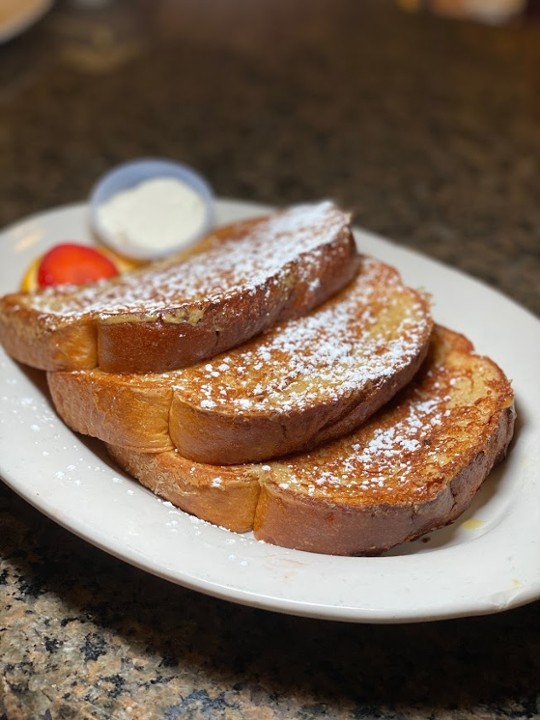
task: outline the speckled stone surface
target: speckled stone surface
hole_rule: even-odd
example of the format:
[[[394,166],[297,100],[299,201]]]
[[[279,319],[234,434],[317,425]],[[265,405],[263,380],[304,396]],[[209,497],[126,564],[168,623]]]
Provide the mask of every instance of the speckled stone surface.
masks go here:
[[[500,28],[401,13],[390,0],[199,0],[130,0],[95,3],[60,2],[41,24],[0,48],[0,226],[42,209],[84,199],[96,178],[113,164],[139,155],[163,155],[190,163],[207,175],[220,195],[281,204],[329,195],[352,208],[357,223],[466,271],[501,290],[534,313],[540,314],[540,23]],[[289,617],[225,603],[172,585],[120,562],[56,526],[0,484],[0,720],[121,720],[339,718],[445,719],[540,718],[540,605],[536,603],[495,616],[421,624],[389,626],[349,625]]]

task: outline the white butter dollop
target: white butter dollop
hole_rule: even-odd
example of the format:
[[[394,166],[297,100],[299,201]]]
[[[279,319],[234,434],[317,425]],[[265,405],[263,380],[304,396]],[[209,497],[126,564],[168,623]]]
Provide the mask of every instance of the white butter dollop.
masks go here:
[[[206,209],[204,202],[200,195],[186,184],[174,178],[163,177],[145,181],[130,189],[118,192],[99,207],[99,220],[103,229],[114,242],[118,250],[123,251],[127,254],[132,251],[154,252],[160,256],[168,251],[179,249],[196,238],[204,226]]]

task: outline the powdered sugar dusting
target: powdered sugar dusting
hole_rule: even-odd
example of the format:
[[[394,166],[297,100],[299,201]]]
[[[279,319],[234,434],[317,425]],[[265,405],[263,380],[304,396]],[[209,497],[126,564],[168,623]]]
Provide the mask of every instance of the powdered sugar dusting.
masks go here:
[[[321,464],[295,463],[287,465],[287,480],[280,483],[281,489],[302,488],[310,495],[331,496],[338,492],[341,498],[354,495],[362,499],[363,492],[372,500],[375,496],[379,501],[388,496],[396,503],[401,492],[407,487],[407,494],[422,494],[426,491],[424,485],[416,485],[413,474],[420,473],[424,478],[423,464],[429,462],[429,456],[436,458],[437,448],[428,449],[436,430],[450,414],[450,409],[446,407],[449,396],[433,401],[425,401],[418,396],[407,408],[407,412],[394,423],[389,425],[370,424],[350,439],[339,441],[340,453],[332,452],[333,448],[314,456]]]
[[[396,401],[392,402],[351,435],[289,462],[271,464],[276,483],[282,489],[359,504],[399,503],[402,497],[407,502],[420,502],[430,497],[430,493],[456,471],[454,464],[458,458],[466,465],[468,453],[475,443],[475,436],[482,433],[490,418],[491,405],[482,401],[488,392],[481,376],[485,359],[470,355],[468,362],[453,362],[444,357],[432,363],[418,382],[413,381]],[[471,387],[471,377],[476,372],[476,385]]]
[[[392,378],[399,369],[407,366],[423,351],[431,329],[431,317],[423,298],[413,290],[404,286],[394,269],[374,259],[364,257],[359,275],[347,289],[308,316],[277,326],[262,337],[224,355],[174,375],[173,384],[176,391],[188,402],[205,410],[226,410],[240,414],[265,413],[269,411],[285,413],[320,402],[333,402],[373,386],[374,391],[387,378]]]
[[[211,305],[236,294],[253,292],[274,277],[274,283],[288,272],[288,266],[301,255],[306,254],[302,270],[310,282],[310,268],[316,268],[318,256],[337,235],[348,228],[349,218],[328,200],[315,204],[300,205],[273,215],[246,230],[242,231],[200,256],[194,256],[180,264],[166,261],[155,266],[150,275],[143,269],[82,288],[65,287],[47,290],[30,296],[27,301],[36,311],[67,317],[71,315],[98,316],[103,319],[121,314],[142,314],[146,317],[155,313],[170,312],[198,301]]]

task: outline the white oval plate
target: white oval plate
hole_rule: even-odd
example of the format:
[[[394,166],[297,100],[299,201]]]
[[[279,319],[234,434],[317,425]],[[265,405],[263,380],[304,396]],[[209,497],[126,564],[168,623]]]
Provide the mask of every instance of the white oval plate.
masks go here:
[[[493,613],[540,598],[540,383],[540,322],[525,310],[484,285],[427,258],[357,229],[356,236],[362,251],[396,265],[407,282],[433,293],[435,320],[469,336],[479,351],[494,358],[512,379],[517,396],[518,426],[511,456],[487,480],[468,512],[455,524],[378,558],[331,557],[274,547],[202,522],[158,499],[114,467],[99,443],[76,436],[56,417],[48,397],[43,373],[22,368],[0,350],[0,472],[9,486],[48,517],[94,545],[139,568],[189,588],[238,603],[298,615],[347,621],[382,623],[424,620]],[[77,205],[42,213],[12,226],[0,235],[0,294],[16,289],[27,264],[48,247],[63,240],[90,241],[87,206]],[[217,203],[218,224],[258,214],[268,208],[242,202],[222,200]]]

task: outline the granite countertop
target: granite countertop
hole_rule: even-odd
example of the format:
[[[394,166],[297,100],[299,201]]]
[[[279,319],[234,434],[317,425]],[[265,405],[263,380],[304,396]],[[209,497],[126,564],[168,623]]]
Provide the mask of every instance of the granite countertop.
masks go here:
[[[162,155],[189,163],[208,176],[219,195],[280,205],[329,195],[352,209],[358,224],[465,271],[499,289],[533,313],[540,313],[540,23],[520,23],[501,27],[402,12],[391,0],[230,0],[226,3],[180,0],[136,0],[58,3],[39,24],[0,48],[0,226],[35,212],[85,199],[97,176],[114,164],[141,155]],[[51,522],[1,484],[0,493],[0,719],[4,720],[120,720],[336,718],[451,719],[540,718],[540,605],[536,603],[491,616],[412,624],[356,625],[288,616],[228,603],[167,582],[117,560]]]

